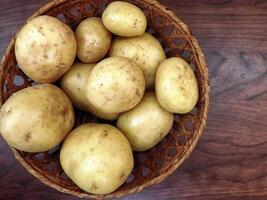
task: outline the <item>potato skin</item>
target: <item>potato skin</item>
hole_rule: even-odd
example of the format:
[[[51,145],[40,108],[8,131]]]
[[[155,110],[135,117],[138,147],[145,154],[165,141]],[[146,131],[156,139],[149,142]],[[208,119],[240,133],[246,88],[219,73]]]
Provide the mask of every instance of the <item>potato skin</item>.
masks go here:
[[[129,143],[123,134],[113,126],[105,124],[84,124],[72,131],[65,140],[61,149],[60,156],[60,162],[65,172],[81,189],[94,194],[106,194],[115,191],[119,186],[123,184],[131,172],[133,168],[134,163],[132,151]]]
[[[97,62],[103,58],[104,58],[106,54],[107,54],[111,43],[112,35],[105,27],[102,22],[101,18],[95,17],[91,17],[93,18],[88,18],[82,21],[78,26],[75,32],[75,36],[77,41],[78,48],[77,49],[77,55],[80,60],[86,63],[92,63]]]
[[[119,114],[107,114],[100,111],[95,108],[86,97],[85,92],[85,88],[88,77],[91,71],[96,64],[75,63],[70,69],[62,78],[60,82],[60,86],[65,92],[69,97],[72,102],[78,109],[86,111],[91,113],[97,117],[103,119],[110,120],[114,120],[118,118]]]
[[[189,112],[193,109],[196,104],[198,100],[198,86],[196,78],[193,71],[190,66],[186,61],[181,58],[174,57],[168,59],[159,66],[156,76],[156,95],[159,102],[163,108],[170,112],[180,114],[184,114]]]
[[[147,21],[146,17],[141,9],[134,5],[127,2],[117,1],[110,3],[103,13],[102,17],[105,27],[109,30],[114,34],[120,36],[129,37],[138,36],[144,34],[145,31],[147,26]]]
[[[0,118],[0,130],[5,140],[13,147],[19,150],[29,152],[41,152],[49,150],[53,148],[59,144],[69,132],[72,128],[74,121],[74,114],[72,104],[64,92],[55,86],[50,84],[45,84],[41,85],[36,85],[19,91],[13,94],[4,104],[1,109]]]
[[[160,105],[157,100],[154,92],[146,92],[142,100],[136,107],[129,111],[121,114],[117,122],[117,126],[127,138],[132,146],[133,150],[138,151],[145,151],[151,148],[161,141],[164,137],[168,134],[172,127],[174,119],[174,115],[163,109]]]
[[[144,76],[141,70],[134,62],[127,58],[121,57],[112,57],[103,60],[94,67],[89,76],[86,86],[86,94],[87,98],[93,106],[102,112],[107,113],[121,113],[129,110],[138,104],[141,100],[143,96],[145,89],[145,81]]]
[[[29,22],[22,28],[17,36],[15,44],[15,53],[18,63],[25,74],[32,79],[37,82],[42,83],[51,83],[57,81],[71,66],[76,56],[76,50],[77,46],[74,34],[72,30],[66,25],[57,19],[53,17],[43,15],[35,18]]]
[[[154,89],[156,71],[157,71],[159,65],[165,60],[166,60],[166,56],[164,51],[161,45],[157,39],[151,35],[146,33],[141,36],[130,38],[126,38],[118,37],[113,40],[111,46],[109,53],[109,56],[119,56],[126,57],[132,59],[135,63],[139,65],[143,72],[145,76],[146,82],[146,89]]]

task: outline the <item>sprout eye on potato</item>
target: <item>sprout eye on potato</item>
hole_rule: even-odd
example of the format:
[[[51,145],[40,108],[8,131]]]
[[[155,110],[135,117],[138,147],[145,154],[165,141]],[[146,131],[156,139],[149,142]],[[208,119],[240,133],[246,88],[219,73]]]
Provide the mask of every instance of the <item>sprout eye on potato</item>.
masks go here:
[[[120,56],[129,58],[133,60],[142,70],[145,76],[146,82],[146,89],[154,89],[156,71],[157,71],[158,67],[166,58],[165,53],[161,45],[158,40],[151,35],[147,33],[140,36],[129,38],[125,38],[119,37],[113,40],[109,53],[109,56],[113,57],[114,56]]]
[[[146,92],[142,100],[136,107],[129,111],[121,114],[117,122],[117,126],[128,139],[133,149],[137,151],[144,151],[149,149],[154,146],[168,134],[172,126],[174,119],[174,115],[163,109],[159,104],[154,93],[155,92]]]
[[[127,178],[130,174],[133,168],[134,162],[131,147],[128,141],[122,133],[116,128],[110,125],[104,124],[85,124],[80,126],[71,132],[64,142],[60,152],[60,160],[62,167],[67,175],[81,188],[86,191],[95,194],[106,194],[112,192],[125,182]]]
[[[110,114],[104,113],[95,108],[86,97],[85,90],[87,79],[91,71],[95,65],[96,64],[94,64],[75,63],[71,68],[62,78],[60,82],[60,87],[64,90],[71,100],[74,105],[78,108],[85,111],[89,112],[102,119],[110,120],[114,120],[118,118],[118,114],[117,113],[113,114]]]
[[[105,113],[121,113],[130,110],[140,102],[143,96],[145,89],[145,79],[141,69],[132,61],[130,59],[122,57],[111,57],[103,60],[95,66],[89,75],[85,90],[87,98],[95,108]]]
[[[116,35],[128,37],[138,36],[144,34],[145,31],[147,26],[147,20],[144,14],[141,9],[134,5],[127,2],[117,1],[110,3],[103,13],[102,17],[104,25],[114,34]]]
[[[156,76],[156,84],[155,89],[157,98],[162,107],[168,111],[179,114],[184,114],[189,112],[193,109],[197,102],[198,98],[198,86],[196,78],[193,71],[188,63],[181,58],[175,57],[168,59],[161,64],[158,69]]]
[[[82,21],[78,26],[75,32],[78,47],[77,50],[77,55],[81,61],[85,62],[86,63],[92,63],[97,62],[103,58],[107,53],[109,49],[112,37],[112,34],[107,30],[103,24],[101,19],[96,17],[91,17],[93,18],[88,18]]]
[[[15,53],[17,61],[24,73],[29,77],[35,81],[41,83],[52,83],[60,79],[63,74],[70,68],[75,58],[77,45],[73,31],[66,25],[57,19],[53,17],[47,16],[39,16],[28,22],[20,31],[17,36],[15,44]]]
[[[73,108],[69,99],[60,89],[53,85],[49,84],[43,84],[30,87],[19,91],[13,94],[4,104],[1,109],[0,131],[5,140],[12,146],[22,151],[31,152],[41,152],[49,150],[55,147],[62,141],[72,128],[74,121],[74,117]]]

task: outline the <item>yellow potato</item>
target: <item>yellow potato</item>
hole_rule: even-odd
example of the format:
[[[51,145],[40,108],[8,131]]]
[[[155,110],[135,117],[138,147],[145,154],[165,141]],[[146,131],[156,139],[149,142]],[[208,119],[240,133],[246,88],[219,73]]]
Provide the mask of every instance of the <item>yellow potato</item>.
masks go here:
[[[89,76],[86,86],[86,95],[88,99],[94,107],[102,112],[107,113],[119,113],[124,112],[129,110],[138,104],[141,100],[143,96],[145,88],[145,80],[142,72],[140,68],[132,61],[127,58],[121,57],[112,57],[103,60],[94,67]]]
[[[65,92],[69,97],[72,102],[75,106],[76,107],[80,109],[91,113],[99,118],[109,120],[113,120],[117,119],[119,114],[107,114],[100,111],[95,108],[89,101],[86,97],[85,92],[85,86],[89,75],[95,64],[94,64],[75,63],[71,68],[62,78],[60,82],[60,86]]]
[[[72,30],[66,25],[57,19],[53,17],[43,15],[35,18],[27,23],[20,31],[16,39],[15,46],[15,52],[17,61],[24,73],[29,77],[35,81],[41,83],[51,83],[57,81],[71,66],[75,58],[76,54],[76,42],[74,34]]]
[[[60,160],[62,167],[67,175],[82,189],[93,194],[106,194],[115,191],[119,186],[123,184],[133,169],[134,161],[132,151],[129,143],[121,132],[113,126],[105,124],[84,124],[72,131],[65,140],[61,149],[60,156]]]
[[[0,131],[5,140],[9,143],[9,145],[22,151],[31,152],[41,152],[49,150],[53,148],[59,144],[71,130],[74,122],[74,114],[72,104],[64,92],[55,86],[50,84],[45,84],[41,85],[36,85],[19,91],[12,95],[4,104],[1,109],[0,118]]]
[[[147,26],[147,21],[146,17],[142,11],[141,9],[134,5],[127,2],[117,1],[110,3],[103,13],[102,18],[104,24],[106,28],[116,35],[128,37],[138,36],[144,34],[145,31]]]
[[[77,41],[78,48],[77,49],[77,55],[80,60],[86,63],[92,63],[97,62],[103,58],[107,53],[109,49],[111,43],[112,35],[105,27],[103,24],[101,19],[96,17],[91,17],[93,18],[88,18],[82,21],[78,26],[75,32],[75,36]]]
[[[167,135],[171,129],[174,119],[174,115],[168,112],[161,107],[158,102],[154,93],[155,92],[146,92],[142,100],[136,107],[129,111],[121,114],[117,122],[117,126],[127,138],[132,146],[133,150],[138,151],[145,151],[153,147]]]
[[[123,38],[119,37],[113,40],[109,53],[109,56],[118,56],[127,57],[131,59],[140,66],[145,76],[146,82],[146,89],[154,89],[156,70],[157,72],[158,66],[167,58],[162,47],[158,40],[151,35],[146,32],[144,35],[136,37],[130,38]]]
[[[156,87],[155,85],[157,99],[163,108],[170,112],[181,114],[184,114],[189,112],[193,109],[197,102],[198,98],[198,86],[196,78],[193,71],[188,63],[181,58],[174,57],[168,59],[159,66],[156,76]]]

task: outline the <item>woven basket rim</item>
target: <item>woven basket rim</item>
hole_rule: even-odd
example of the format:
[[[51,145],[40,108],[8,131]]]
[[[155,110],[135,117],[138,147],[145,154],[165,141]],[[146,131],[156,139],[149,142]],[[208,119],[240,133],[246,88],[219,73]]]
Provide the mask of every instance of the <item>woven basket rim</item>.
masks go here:
[[[201,66],[200,71],[202,71],[203,76],[202,83],[205,89],[204,96],[205,99],[204,104],[204,110],[201,114],[201,121],[196,129],[195,133],[196,137],[194,139],[191,144],[186,147],[187,150],[183,152],[183,154],[179,156],[180,160],[176,159],[172,165],[165,167],[160,176],[153,178],[141,185],[135,187],[127,191],[117,192],[105,195],[95,195],[85,192],[81,193],[67,189],[55,183],[48,177],[44,174],[39,173],[37,169],[23,158],[20,154],[19,151],[11,147],[10,147],[15,157],[29,172],[43,183],[61,192],[81,197],[100,199],[109,198],[120,197],[141,191],[147,187],[161,182],[165,179],[177,169],[189,156],[192,152],[203,133],[204,128],[206,124],[209,107],[210,91],[210,87],[209,74],[206,59],[204,54],[201,48],[198,43],[197,39],[193,36],[189,29],[187,25],[175,15],[172,11],[161,4],[156,0],[142,0],[143,3],[148,4],[157,8],[161,13],[166,15],[170,17],[180,28],[187,37],[187,41],[191,44],[195,51],[197,56],[196,57]],[[53,0],[40,8],[32,15],[27,19],[25,23],[38,16],[43,14],[53,8],[69,1],[70,0]],[[3,68],[7,61],[7,57],[12,50],[14,46],[16,37],[20,29],[19,29],[16,34],[11,40],[5,52],[1,62],[0,71],[0,85],[4,84],[3,83]],[[0,91],[0,107],[3,103],[2,100],[3,95]]]

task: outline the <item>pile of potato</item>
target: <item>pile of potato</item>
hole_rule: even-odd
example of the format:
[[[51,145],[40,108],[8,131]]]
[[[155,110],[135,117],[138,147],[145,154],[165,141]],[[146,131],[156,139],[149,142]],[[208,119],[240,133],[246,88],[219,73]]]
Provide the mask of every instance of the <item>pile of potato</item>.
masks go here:
[[[60,154],[60,162],[65,172],[81,189],[94,194],[106,194],[112,192],[125,182],[134,167],[133,151],[145,151],[153,147],[163,139],[171,129],[174,119],[174,113],[183,114],[191,111],[197,103],[198,97],[198,88],[196,78],[189,64],[181,58],[175,57],[167,59],[160,42],[153,36],[145,32],[147,25],[147,20],[141,9],[129,3],[117,1],[108,5],[101,18],[93,17],[83,20],[78,26],[75,33],[66,25],[57,19],[49,16],[39,16],[30,21],[22,28],[17,37],[15,45],[15,53],[18,64],[24,73],[39,84],[19,91],[13,94],[1,108],[0,125],[0,130],[3,136],[10,146],[26,152],[42,152],[52,149],[63,142]],[[106,124],[83,124],[72,131],[75,115],[72,105],[105,120],[117,120],[116,127]],[[60,88],[52,84],[60,79]],[[76,55],[80,61],[74,63]]]

